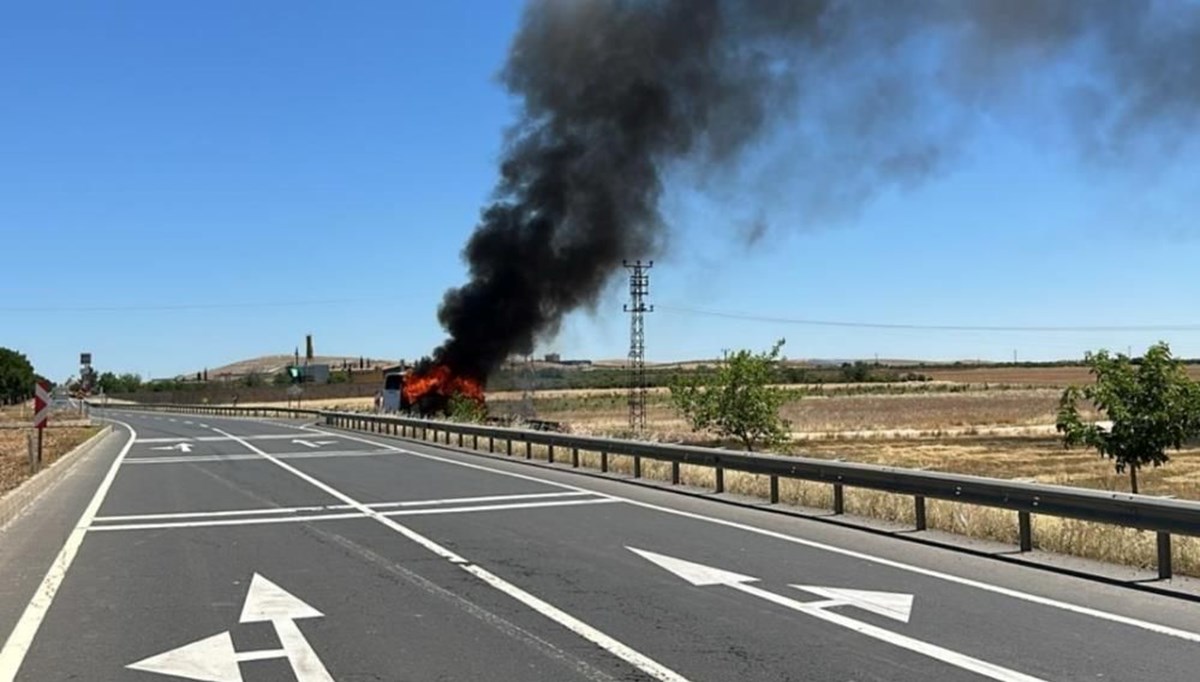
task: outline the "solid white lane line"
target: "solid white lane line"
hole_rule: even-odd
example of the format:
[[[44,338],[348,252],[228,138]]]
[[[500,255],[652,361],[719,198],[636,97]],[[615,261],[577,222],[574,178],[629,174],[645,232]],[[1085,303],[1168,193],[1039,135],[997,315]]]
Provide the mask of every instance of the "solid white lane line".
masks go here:
[[[348,505],[312,505],[306,506],[254,508],[238,510],[224,510],[201,512],[179,512],[100,516],[94,519],[94,523],[145,521],[164,521],[184,519],[198,519],[240,516],[286,514],[343,510],[353,508]],[[373,509],[468,504],[480,502],[510,501],[588,495],[583,492],[556,492],[554,493],[534,493],[435,499],[372,503],[365,505]]]
[[[419,533],[368,507],[363,503],[245,441],[240,441],[243,446],[257,452],[280,467],[314,486],[354,507],[383,525],[427,549],[436,555],[458,565],[471,574],[626,662],[653,678],[665,682],[684,682],[688,679],[604,633],[484,569],[471,563],[456,553]],[[234,436],[218,429],[213,429],[238,441]]]
[[[77,554],[88,528],[92,523],[111,486],[119,468],[136,439],[136,431],[129,424],[112,420],[128,429],[130,437],[115,459],[63,545],[0,651],[0,681],[7,682],[14,680],[68,570]]]
[[[352,519],[364,518],[363,513],[356,511],[351,512],[310,515],[297,515],[270,517],[218,519],[206,520],[151,523],[141,523],[98,525],[92,525],[87,530],[91,532],[106,531],[127,531],[150,530],[181,528],[194,528],[273,524]]]
[[[193,442],[219,442],[232,440],[232,438],[224,436],[197,436],[193,437],[162,437],[140,438],[136,441],[139,443],[172,443],[184,441]],[[245,440],[268,440],[291,439],[296,438],[296,434],[266,434],[254,435],[242,437]],[[216,431],[218,430],[211,427],[206,427]]]
[[[180,455],[170,456],[134,456],[127,459],[126,464],[175,464],[201,462],[211,462],[253,460],[262,460],[259,455],[251,453],[236,453],[234,454]],[[304,459],[338,457],[366,457],[395,456],[401,453],[388,449],[381,449],[372,451],[349,450],[345,451],[313,451],[277,453],[273,456],[283,459]]]
[[[426,500],[419,500],[379,503],[371,503],[366,506],[376,509],[382,509],[392,507],[428,506],[484,502],[493,502],[511,500],[533,499],[580,496],[592,494],[584,491],[570,491],[567,492],[532,493],[453,498]]]
[[[596,498],[594,499],[551,501],[523,503],[453,507],[441,507],[425,509],[411,509],[383,512],[383,516],[397,516],[443,514],[492,511],[531,509],[549,507],[560,507],[610,503],[620,501],[609,498]]]
[[[97,523],[143,521],[206,518],[214,518],[238,516],[285,514],[292,514],[306,512],[317,512],[329,510],[330,506],[316,505],[315,506],[293,507],[259,508],[240,510],[228,510],[205,512],[188,512],[98,516],[93,520]],[[349,508],[343,505],[338,505],[342,508]]]
[[[1200,643],[1200,633],[1173,627],[1050,598],[898,561],[729,520],[681,510],[539,478],[495,469],[480,465],[394,447],[392,448],[410,455],[475,469],[479,469],[574,490],[581,490],[607,496],[647,509],[733,528],[840,555],[1001,595],[1007,597],[1190,641]],[[377,441],[341,434],[346,439],[390,447]],[[309,427],[303,430],[326,434],[325,430]]]
[[[356,511],[339,513],[319,514],[263,515],[235,518],[215,518],[207,517],[194,520],[183,520],[140,523],[113,523],[90,526],[90,531],[124,531],[178,528],[194,528],[306,522],[375,517]],[[407,516],[500,511],[610,503],[620,501],[610,498],[595,498],[584,500],[569,500],[493,505],[484,505],[457,507],[438,507],[397,510],[382,512],[380,516]],[[350,505],[328,506],[321,510],[351,509]]]

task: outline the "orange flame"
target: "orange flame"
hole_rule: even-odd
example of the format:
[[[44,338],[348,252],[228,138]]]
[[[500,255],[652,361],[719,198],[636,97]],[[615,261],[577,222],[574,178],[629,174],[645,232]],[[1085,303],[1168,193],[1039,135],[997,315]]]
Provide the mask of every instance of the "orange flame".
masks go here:
[[[448,365],[442,364],[436,366],[419,376],[411,374],[405,380],[403,390],[405,401],[410,404],[414,404],[422,397],[432,392],[447,398],[457,395],[461,395],[481,403],[484,401],[483,384],[477,380],[462,376],[456,376]]]

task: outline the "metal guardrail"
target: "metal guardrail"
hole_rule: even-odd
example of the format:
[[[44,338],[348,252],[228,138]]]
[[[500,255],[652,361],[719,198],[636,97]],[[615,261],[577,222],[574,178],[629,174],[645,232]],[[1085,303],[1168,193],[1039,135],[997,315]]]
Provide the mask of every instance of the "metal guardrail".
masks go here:
[[[557,453],[569,453],[571,466],[580,466],[579,452],[599,453],[601,471],[607,471],[610,455],[631,457],[633,476],[640,479],[642,459],[671,463],[671,483],[679,484],[681,464],[713,468],[716,493],[724,492],[724,471],[735,471],[769,477],[769,502],[778,504],[780,477],[829,484],[833,487],[833,513],[844,514],[844,488],[859,488],[913,496],[916,530],[926,530],[926,500],[935,499],[1017,511],[1020,551],[1032,550],[1032,518],[1034,514],[1089,521],[1156,532],[1158,574],[1163,580],[1172,577],[1171,534],[1200,536],[1200,503],[1132,494],[799,457],[746,453],[721,449],[594,437],[554,432],[410,418],[397,416],[283,408],[229,407],[200,405],[123,405],[116,408],[236,416],[313,418],[329,426],[425,440],[450,444],[451,436],[457,436],[457,445],[480,449],[480,439],[487,439],[487,452],[496,453],[498,443],[506,455],[513,456],[516,443],[525,459],[533,459],[532,446],[547,447],[547,460],[553,464]]]

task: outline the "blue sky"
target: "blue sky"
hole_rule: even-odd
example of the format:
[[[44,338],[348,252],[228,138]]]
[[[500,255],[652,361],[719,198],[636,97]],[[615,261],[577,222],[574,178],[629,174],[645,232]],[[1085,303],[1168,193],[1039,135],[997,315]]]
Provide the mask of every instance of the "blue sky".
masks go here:
[[[41,372],[58,379],[73,373],[79,351],[92,351],[98,368],[161,377],[262,354],[289,352],[312,332],[319,353],[414,358],[442,341],[435,314],[442,293],[465,278],[458,254],[494,184],[503,131],[517,109],[495,81],[522,6],[515,0],[439,2],[285,3],[9,3],[0,12],[0,230],[4,247],[0,344],[27,353]],[[672,233],[653,271],[647,354],[650,360],[708,357],[732,347],[763,347],[784,336],[789,357],[886,357],[1002,360],[1077,357],[1090,348],[1136,349],[1162,337],[1182,355],[1200,356],[1200,331],[995,332],[842,328],[730,319],[686,311],[705,310],[774,318],[963,326],[1199,326],[1200,167],[1194,141],[1169,157],[1096,168],[1027,129],[1027,122],[1000,120],[973,128],[954,164],[918,187],[883,191],[857,210],[816,226],[797,217],[786,196],[792,179],[737,204],[695,195],[683,174],[675,175],[663,205]],[[541,350],[592,358],[622,357],[629,341],[620,280],[616,280],[596,311],[576,314]],[[747,203],[769,215],[772,230],[753,248],[737,238]]]

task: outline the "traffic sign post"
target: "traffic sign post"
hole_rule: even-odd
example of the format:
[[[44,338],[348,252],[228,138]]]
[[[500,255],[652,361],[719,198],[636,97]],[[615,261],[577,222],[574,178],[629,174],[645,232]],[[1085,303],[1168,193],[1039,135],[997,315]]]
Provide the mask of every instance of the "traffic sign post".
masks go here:
[[[37,432],[36,443],[36,451],[31,447],[31,475],[39,470],[42,459],[43,443],[43,433],[48,421],[51,400],[49,383],[45,381],[38,381],[35,386],[33,425]]]

